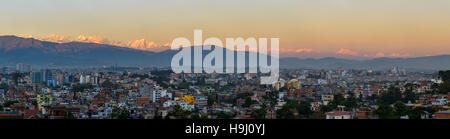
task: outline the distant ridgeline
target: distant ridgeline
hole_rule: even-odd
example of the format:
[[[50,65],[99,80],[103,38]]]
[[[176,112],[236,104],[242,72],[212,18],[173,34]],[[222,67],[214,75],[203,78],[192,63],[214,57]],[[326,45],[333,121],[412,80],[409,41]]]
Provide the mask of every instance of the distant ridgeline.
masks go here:
[[[170,67],[172,57],[178,52],[171,50],[157,52],[145,51],[115,46],[103,44],[75,42],[63,43],[55,43],[37,40],[30,38],[22,38],[14,36],[0,36],[0,66],[14,66],[19,63],[28,64],[38,68],[43,67],[79,67],[102,66],[157,67]],[[293,58],[280,58],[280,68],[297,68],[320,69],[333,69],[341,67],[347,69],[362,69],[385,70],[394,67],[410,70],[427,71],[450,70],[450,55],[435,56],[412,58],[379,58],[367,60],[354,60],[334,58],[307,59]]]

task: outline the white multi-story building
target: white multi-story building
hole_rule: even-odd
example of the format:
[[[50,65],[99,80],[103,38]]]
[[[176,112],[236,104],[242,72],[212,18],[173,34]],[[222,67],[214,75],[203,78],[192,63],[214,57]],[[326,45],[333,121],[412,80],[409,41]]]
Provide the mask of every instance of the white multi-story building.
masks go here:
[[[167,90],[159,90],[155,89],[154,91],[153,89],[152,96],[152,102],[158,102],[160,98],[165,97],[170,98],[168,99],[172,99],[172,93],[168,93]]]
[[[86,79],[83,74],[82,76],[81,74],[80,79],[80,84],[82,84],[86,83]]]

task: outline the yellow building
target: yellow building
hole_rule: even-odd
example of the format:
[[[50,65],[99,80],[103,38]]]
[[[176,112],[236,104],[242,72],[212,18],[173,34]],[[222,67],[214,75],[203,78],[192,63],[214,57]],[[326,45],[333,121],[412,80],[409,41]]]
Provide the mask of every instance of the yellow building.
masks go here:
[[[300,85],[301,86],[299,81],[297,79],[293,79],[288,82],[286,82],[286,88],[289,89],[300,89]]]
[[[49,94],[44,94],[46,95],[42,94],[38,94],[37,97],[37,103],[42,104],[52,104],[52,96]]]
[[[181,98],[181,99],[185,101],[186,102],[190,103],[191,104],[195,104],[195,100],[193,96],[191,95],[186,95]]]

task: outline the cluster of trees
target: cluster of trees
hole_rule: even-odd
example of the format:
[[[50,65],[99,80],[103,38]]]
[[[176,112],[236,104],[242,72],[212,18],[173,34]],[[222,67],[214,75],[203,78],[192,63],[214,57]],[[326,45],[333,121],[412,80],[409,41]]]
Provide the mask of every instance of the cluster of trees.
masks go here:
[[[15,100],[11,100],[13,101],[6,101],[3,105],[3,107],[9,107],[15,103],[19,103],[19,101]]]
[[[208,117],[208,115],[200,112],[200,109],[196,108],[195,108],[191,111],[186,110],[182,109],[182,107],[176,104],[170,112],[168,112],[167,117],[173,117],[177,119],[207,119]]]
[[[393,104],[393,106],[384,104],[380,104],[377,109],[373,112],[378,115],[380,119],[398,119],[402,116],[406,116],[407,115],[409,119],[419,119],[421,118],[421,114],[425,112],[432,113],[433,113],[439,110],[439,108],[424,107],[420,107],[410,108],[406,106],[403,102],[399,101],[398,101]]]
[[[174,73],[170,70],[154,70],[156,71],[152,71],[152,75],[154,75],[154,76],[150,78],[153,80],[162,87],[167,88],[169,87],[168,81],[169,83],[170,79],[170,77],[169,79],[171,73]]]
[[[216,97],[213,95],[209,94],[208,97],[208,98],[207,102],[208,106],[212,106],[215,102],[216,101]]]
[[[200,112],[200,110],[201,109],[195,108],[191,111],[182,109],[182,107],[178,105],[175,105],[171,111],[169,111],[166,117],[166,118],[170,118],[172,117],[178,119],[208,119],[208,115]],[[234,114],[227,112],[221,111],[219,111],[212,114],[213,115],[217,117],[215,118],[222,119],[230,119],[234,117]]]
[[[65,111],[63,113],[63,118],[66,119],[76,119],[76,117],[71,113],[73,112]]]
[[[258,102],[254,100],[251,100],[251,95],[252,97],[253,93],[247,92],[248,93],[243,93],[237,94],[236,98],[232,100],[234,101],[232,102],[234,106],[235,105],[236,107],[237,103],[238,98],[239,99],[244,99],[245,101],[243,105],[242,103],[242,107],[246,107],[247,108],[251,106],[253,104],[257,104]]]
[[[213,115],[217,115],[215,116],[219,119],[229,119],[233,118],[233,115],[231,113],[220,111],[217,112]]]
[[[5,107],[9,107],[15,103],[19,103],[19,101],[15,100],[10,101],[12,100],[8,101],[7,101],[2,104],[0,104],[0,111],[3,111]]]
[[[192,112],[182,109],[182,107],[178,105],[175,105],[172,110],[173,111],[168,112],[167,116],[169,117],[172,116],[176,118],[177,119],[185,119],[189,118],[189,116],[191,113]]]
[[[264,100],[269,102],[270,104],[270,106],[274,106],[276,105],[278,96],[277,97],[278,91],[272,91],[274,92],[269,92],[261,98],[265,99]]]
[[[2,89],[6,91],[9,89],[9,85],[5,83],[1,83],[0,85],[0,89]]]
[[[141,79],[149,78],[150,76],[147,74],[139,74],[133,73],[135,74],[132,74],[128,77],[133,78],[138,78],[139,77]]]
[[[24,77],[26,73],[15,72],[15,73],[10,74],[10,78],[16,83],[18,83],[18,79],[21,78],[23,78]]]
[[[173,88],[180,89],[188,89],[190,85],[190,83],[189,83],[184,80],[181,82],[177,84],[179,85],[172,85]]]
[[[111,82],[110,80],[107,80],[103,82],[100,86],[104,88],[118,89],[120,86],[120,84]]]
[[[311,109],[311,107],[310,102],[306,101],[302,101],[301,104],[294,100],[286,100],[287,103],[284,105],[283,106],[281,109],[277,110],[277,118],[280,119],[294,119],[307,118],[311,118],[313,112]],[[294,115],[294,113],[298,113],[298,115]]]
[[[445,94],[449,92],[450,92],[450,70],[446,70],[448,71],[439,71],[439,75],[443,82],[443,83],[435,87],[437,87],[437,92],[440,93]]]
[[[73,85],[72,89],[73,89],[74,92],[82,92],[86,89],[92,89],[95,87],[91,84],[89,83],[87,84],[77,84]]]
[[[123,108],[125,109],[122,109],[118,107],[114,107],[112,111],[111,116],[114,119],[131,119],[130,114],[131,116],[131,112],[127,109]]]
[[[406,90],[404,94],[401,93],[400,89],[392,86],[388,89],[388,92],[380,96],[375,96],[376,101],[379,105],[378,109],[374,111],[381,119],[397,119],[401,117],[407,115],[409,119],[421,119],[421,114],[425,114],[425,112],[432,113],[436,112],[441,108],[437,107],[416,107],[412,108],[406,107],[405,103],[409,102],[413,102],[418,99],[418,96],[411,91],[415,88],[412,84],[406,84],[405,86]],[[438,85],[438,84],[433,85],[433,89],[435,90],[430,93],[440,93],[445,94],[450,92],[450,70],[445,71],[439,71],[439,76],[443,81],[443,83]]]
[[[266,113],[266,108],[264,105],[263,108],[259,109],[256,110],[251,113],[251,117],[254,119],[265,119]]]
[[[385,93],[381,95],[377,98],[377,103],[379,104],[383,104],[387,105],[392,104],[398,101],[400,101],[406,103],[410,101],[413,102],[417,99],[417,95],[413,93],[411,88],[407,88],[404,95],[403,96],[399,88],[392,86],[391,86],[386,93]]]
[[[339,105],[344,106],[345,110],[349,111],[358,106],[358,103],[360,100],[356,98],[352,92],[347,92],[348,96],[347,98],[342,95],[343,94],[337,93],[339,94],[334,94],[333,98],[334,98],[332,102],[329,104],[325,106],[324,104],[321,108],[322,115],[323,114],[326,112],[328,112],[337,109],[338,104]]]

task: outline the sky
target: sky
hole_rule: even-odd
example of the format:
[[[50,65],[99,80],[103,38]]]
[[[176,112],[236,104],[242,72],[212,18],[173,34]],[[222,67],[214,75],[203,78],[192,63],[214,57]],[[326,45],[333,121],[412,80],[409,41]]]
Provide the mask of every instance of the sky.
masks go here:
[[[254,37],[280,38],[280,51],[288,56],[310,57],[345,56],[365,58],[386,57],[413,57],[450,54],[450,0],[444,0],[279,0],[145,0],[0,0],[0,35],[7,35],[28,36],[44,40],[62,42],[69,41],[89,41],[127,46],[133,46],[144,49],[168,44],[177,37],[185,37],[193,40],[193,29],[203,29],[203,37],[234,38],[241,37],[245,38]]]

